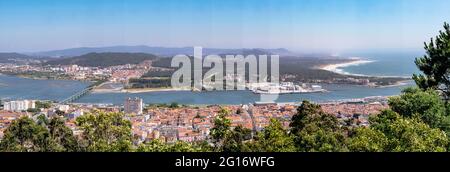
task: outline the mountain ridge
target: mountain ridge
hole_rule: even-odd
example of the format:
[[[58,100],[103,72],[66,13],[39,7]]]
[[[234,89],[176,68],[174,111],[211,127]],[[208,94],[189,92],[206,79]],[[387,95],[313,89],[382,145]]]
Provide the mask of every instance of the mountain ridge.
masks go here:
[[[114,53],[144,53],[151,54],[163,57],[169,57],[174,56],[180,54],[193,55],[193,47],[154,47],[142,45],[136,46],[119,46],[97,47],[83,47],[64,49],[59,50],[45,51],[32,53],[28,53],[28,55],[35,56],[61,57],[72,57],[79,56],[91,53],[105,53],[109,52]],[[218,54],[240,54],[247,51],[261,51],[266,52],[269,54],[277,54],[281,56],[288,55],[294,55],[296,54],[284,48],[270,49],[257,48],[249,49],[233,49],[211,48],[203,48],[203,55]]]
[[[74,57],[60,58],[50,60],[44,63],[44,65],[77,65],[87,67],[106,67],[119,65],[130,64],[137,64],[142,62],[146,60],[154,60],[158,58],[157,56],[151,54],[141,53],[89,53],[84,55]]]

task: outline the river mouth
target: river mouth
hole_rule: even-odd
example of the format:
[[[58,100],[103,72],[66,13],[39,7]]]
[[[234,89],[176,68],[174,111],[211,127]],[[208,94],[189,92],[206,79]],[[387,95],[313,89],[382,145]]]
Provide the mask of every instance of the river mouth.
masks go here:
[[[89,103],[108,104],[121,105],[126,98],[131,97],[138,97],[143,99],[144,103],[149,104],[167,104],[174,103],[192,105],[233,105],[246,104],[260,102],[260,95],[256,94],[249,90],[245,90],[241,91],[213,91],[203,92],[181,91],[160,91],[136,93],[125,93],[121,92],[117,93],[103,93],[99,92],[86,95],[76,101],[75,103]],[[373,87],[353,85],[343,84],[323,84],[324,89],[328,90],[327,92],[290,94],[281,94],[275,102],[278,103],[297,103],[303,100],[307,100],[320,103],[338,101],[352,99],[358,99],[367,97],[382,96],[391,96],[400,94],[402,89],[409,86],[413,86],[414,82],[409,82],[405,85],[403,85],[388,87]]]
[[[153,92],[131,93],[116,92],[118,93],[90,93],[73,102],[76,103],[104,104],[110,104],[119,105],[123,104],[124,100],[129,97],[139,97],[143,99],[145,104],[152,104],[173,103],[199,105],[210,105],[214,104],[225,105],[232,105],[254,103],[260,101],[259,95],[249,91],[219,91],[203,92],[181,91],[157,91]],[[2,100],[14,100],[25,99],[61,101],[88,87],[90,83],[77,81],[43,80],[36,80],[16,77],[12,76],[0,75],[0,83],[3,83],[0,87],[0,96]],[[364,86],[341,84],[322,84],[323,88],[328,91],[322,93],[294,94],[282,94],[275,102],[280,103],[291,103],[300,102],[303,100],[307,100],[315,102],[325,102],[349,99],[361,98],[375,96],[390,96],[400,94],[402,89],[409,86],[413,86],[414,82],[409,82],[405,85],[382,88],[376,88]]]

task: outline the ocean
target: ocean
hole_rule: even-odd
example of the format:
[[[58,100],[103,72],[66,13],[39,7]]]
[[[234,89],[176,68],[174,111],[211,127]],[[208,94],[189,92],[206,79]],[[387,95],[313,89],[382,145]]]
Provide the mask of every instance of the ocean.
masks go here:
[[[353,74],[375,76],[390,76],[407,77],[411,77],[415,73],[420,73],[414,62],[415,58],[423,56],[423,53],[419,52],[412,52],[391,52],[361,53],[351,53],[343,55],[346,57],[356,57],[367,60],[373,61],[374,62],[354,66],[350,66],[342,68],[344,72]]]

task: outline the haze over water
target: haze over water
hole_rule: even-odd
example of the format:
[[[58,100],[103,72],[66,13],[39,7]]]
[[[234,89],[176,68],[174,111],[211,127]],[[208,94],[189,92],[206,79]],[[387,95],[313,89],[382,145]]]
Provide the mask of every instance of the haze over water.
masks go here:
[[[423,56],[424,53],[415,51],[410,51],[408,52],[381,52],[359,53],[353,53],[345,54],[345,56],[350,57],[358,57],[370,60],[374,62],[355,66],[350,66],[343,68],[343,71],[347,73],[374,76],[390,76],[411,77],[415,73],[420,73],[414,62],[415,58]]]

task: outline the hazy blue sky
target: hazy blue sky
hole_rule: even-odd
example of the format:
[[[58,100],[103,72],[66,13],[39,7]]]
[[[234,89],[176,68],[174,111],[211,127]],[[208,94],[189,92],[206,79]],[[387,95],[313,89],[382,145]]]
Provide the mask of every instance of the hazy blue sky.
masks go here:
[[[277,48],[281,47],[302,52],[325,51],[333,53],[365,49],[421,49],[424,41],[437,34],[445,21],[450,21],[450,1],[446,0],[157,0],[0,0],[0,52],[11,51],[37,51],[85,46],[138,45],[181,47],[194,45],[207,47],[226,48]]]

